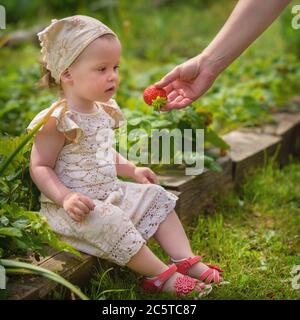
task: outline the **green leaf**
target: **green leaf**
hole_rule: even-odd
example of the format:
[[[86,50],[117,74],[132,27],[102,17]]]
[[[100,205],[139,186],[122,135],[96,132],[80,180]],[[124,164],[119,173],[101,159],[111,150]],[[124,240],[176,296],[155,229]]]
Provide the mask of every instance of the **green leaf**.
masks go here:
[[[4,227],[0,228],[0,236],[3,235],[3,236],[18,237],[22,237],[22,233],[19,229],[11,227]]]
[[[215,131],[211,129],[207,129],[206,131],[205,129],[205,136],[204,134],[205,141],[209,142],[210,143],[216,147],[223,149],[229,149],[230,146],[220,137],[219,137]]]
[[[19,219],[12,223],[12,226],[19,229],[23,229],[29,224],[29,220],[28,219],[24,217],[24,218]]]
[[[171,126],[173,124],[170,121],[166,120],[157,120],[153,122],[153,128],[167,128]]]
[[[79,297],[83,300],[89,300],[89,299],[81,290],[65,279],[56,273],[48,270],[44,268],[27,263],[12,260],[0,259],[0,265],[4,266],[6,268],[6,272],[9,273],[21,274],[32,273],[39,275],[54,281],[66,287],[76,294]]]
[[[222,168],[219,163],[215,162],[211,162],[207,167],[211,170],[215,172],[222,172],[223,169]]]
[[[156,99],[152,100],[152,107],[153,107],[155,111],[160,111],[161,107],[162,107],[167,104],[167,99],[165,97],[161,97],[160,96],[156,97]]]
[[[141,117],[135,117],[137,118],[133,118],[128,121],[128,124],[132,126],[136,126],[140,124],[144,119]]]
[[[9,219],[5,216],[1,216],[0,219],[0,223],[5,226],[7,226],[9,223]]]

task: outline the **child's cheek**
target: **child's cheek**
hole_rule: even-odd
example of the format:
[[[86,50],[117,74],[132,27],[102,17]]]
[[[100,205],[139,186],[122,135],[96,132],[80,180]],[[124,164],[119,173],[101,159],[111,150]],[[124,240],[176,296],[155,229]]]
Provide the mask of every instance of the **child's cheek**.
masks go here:
[[[102,89],[100,88],[103,88],[103,82],[101,78],[102,77],[96,76],[93,77],[92,76],[89,82],[89,89],[94,92],[96,92]]]
[[[99,91],[104,91],[105,89],[103,81],[97,80],[99,81],[96,81],[92,84],[93,90],[95,93],[99,93]]]
[[[87,81],[88,83],[88,87],[93,90],[94,90],[98,87],[100,82],[101,82],[101,78],[96,74],[98,73],[94,72],[91,74],[90,75],[87,80],[89,81]]]

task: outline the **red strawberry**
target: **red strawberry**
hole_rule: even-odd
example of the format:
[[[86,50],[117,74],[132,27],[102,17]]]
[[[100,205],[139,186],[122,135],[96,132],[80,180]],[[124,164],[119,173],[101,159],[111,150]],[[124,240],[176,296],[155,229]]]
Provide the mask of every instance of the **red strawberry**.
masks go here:
[[[167,102],[167,95],[165,90],[163,89],[157,88],[154,86],[150,86],[144,90],[144,100],[147,104],[152,106],[155,110],[160,111],[160,108],[166,104]]]

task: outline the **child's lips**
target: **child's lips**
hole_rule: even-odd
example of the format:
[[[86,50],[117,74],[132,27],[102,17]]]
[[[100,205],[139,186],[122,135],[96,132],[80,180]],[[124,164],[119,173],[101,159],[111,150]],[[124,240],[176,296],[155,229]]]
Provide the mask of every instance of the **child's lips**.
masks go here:
[[[111,92],[115,91],[115,86],[113,86],[105,90],[105,92]]]

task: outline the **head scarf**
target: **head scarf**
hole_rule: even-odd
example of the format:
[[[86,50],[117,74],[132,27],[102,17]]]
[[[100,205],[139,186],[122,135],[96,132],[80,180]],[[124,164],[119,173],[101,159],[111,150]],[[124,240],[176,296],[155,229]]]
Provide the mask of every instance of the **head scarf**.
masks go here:
[[[77,15],[58,20],[56,19],[52,20],[51,24],[43,30],[37,34],[42,48],[41,51],[43,60],[46,64],[46,68],[51,72],[51,76],[55,79],[56,83],[59,84],[61,75],[74,61],[89,44],[97,38],[107,34],[117,36],[111,29],[98,20],[88,16]]]

